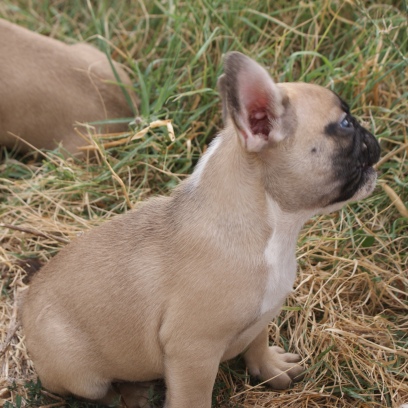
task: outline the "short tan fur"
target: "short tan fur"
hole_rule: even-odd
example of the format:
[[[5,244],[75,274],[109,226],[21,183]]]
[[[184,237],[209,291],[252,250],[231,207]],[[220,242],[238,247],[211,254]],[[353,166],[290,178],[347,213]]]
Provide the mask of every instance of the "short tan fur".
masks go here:
[[[136,211],[127,213],[87,233],[67,246],[34,277],[22,310],[22,319],[28,348],[44,386],[52,391],[106,402],[114,395],[111,382],[142,383],[159,378],[166,379],[166,408],[209,408],[219,362],[243,353],[250,372],[277,389],[285,388],[303,375],[299,356],[268,345],[268,324],[278,313],[286,297],[292,290],[296,274],[296,240],[303,223],[315,213],[337,210],[347,201],[363,198],[374,189],[376,176],[372,166],[379,158],[378,142],[344,110],[338,96],[325,88],[301,83],[275,84],[264,69],[248,57],[235,52],[225,56],[225,72],[219,82],[226,124],[223,131],[216,137],[191,176],[177,187],[170,197],[153,198]],[[140,399],[126,402],[127,406],[141,406]]]

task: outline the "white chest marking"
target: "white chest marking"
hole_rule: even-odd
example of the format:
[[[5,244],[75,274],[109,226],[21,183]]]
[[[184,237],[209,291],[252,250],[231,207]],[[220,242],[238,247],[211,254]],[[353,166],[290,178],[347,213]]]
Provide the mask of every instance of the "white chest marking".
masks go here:
[[[220,144],[221,142],[221,138],[222,137],[218,136],[211,142],[207,150],[203,156],[201,158],[197,164],[190,178],[190,184],[191,182],[193,187],[197,187],[200,181],[205,168],[210,158],[214,153]]]
[[[297,238],[300,230],[305,221],[313,214],[306,211],[295,213],[289,213],[282,211],[278,204],[267,195],[268,211],[268,220],[272,229],[272,233],[267,243],[264,253],[265,260],[268,270],[266,286],[261,306],[261,314],[272,311],[275,316],[277,314],[287,296],[291,293],[296,275],[296,257],[295,257]]]

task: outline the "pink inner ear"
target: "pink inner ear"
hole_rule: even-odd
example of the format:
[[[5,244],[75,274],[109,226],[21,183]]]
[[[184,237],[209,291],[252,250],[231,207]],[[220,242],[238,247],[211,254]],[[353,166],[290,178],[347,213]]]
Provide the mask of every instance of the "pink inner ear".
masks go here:
[[[263,136],[266,141],[270,132],[271,124],[267,112],[265,108],[260,108],[249,111],[249,117],[248,119],[251,131],[255,135],[259,135]]]
[[[248,115],[247,119],[252,135],[260,135],[267,141],[271,128],[271,122],[268,116],[268,109],[270,102],[268,97],[265,93],[265,89],[263,88],[261,83],[253,82],[250,81],[242,85],[240,94],[242,102]]]

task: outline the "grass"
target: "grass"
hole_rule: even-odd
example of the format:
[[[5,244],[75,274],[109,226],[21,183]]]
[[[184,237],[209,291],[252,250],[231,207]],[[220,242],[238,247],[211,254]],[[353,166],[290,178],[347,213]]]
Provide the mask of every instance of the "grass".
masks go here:
[[[154,121],[170,119],[175,133],[173,141],[165,125],[150,129],[143,137],[106,149],[95,159],[81,160],[64,157],[57,151],[22,157],[4,149],[0,151],[0,403],[10,408],[28,406],[84,406],[88,404],[72,399],[65,401],[42,390],[25,349],[22,334],[16,323],[16,295],[27,283],[28,261],[45,263],[79,233],[126,211],[151,195],[166,194],[182,179],[188,175],[213,136],[222,126],[216,82],[222,71],[222,55],[229,50],[242,51],[270,68],[271,75],[278,81],[299,80],[316,83],[334,90],[350,103],[353,112],[380,141],[382,149],[378,187],[369,198],[328,216],[315,217],[302,230],[298,243],[298,277],[295,291],[270,327],[271,341],[301,355],[308,367],[306,378],[288,391],[273,392],[249,376],[240,358],[221,364],[213,395],[214,407],[395,407],[408,400],[408,241],[407,213],[408,197],[407,133],[408,63],[406,3],[401,1],[274,1],[235,0],[159,1],[120,2],[72,0],[45,0],[34,2],[4,0],[0,5],[0,17],[69,43],[88,41],[127,66],[141,101],[137,117],[129,133],[117,137],[122,139],[141,131]]]

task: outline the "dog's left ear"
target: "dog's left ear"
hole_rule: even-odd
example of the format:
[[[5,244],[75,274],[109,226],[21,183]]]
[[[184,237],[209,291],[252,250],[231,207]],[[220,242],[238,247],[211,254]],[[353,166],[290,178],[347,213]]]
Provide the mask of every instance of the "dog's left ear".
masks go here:
[[[241,141],[249,152],[258,152],[268,145],[280,142],[285,137],[281,130],[281,118],[285,110],[284,105],[285,94],[275,84],[265,69],[253,60],[238,52],[232,52],[225,55],[224,69],[225,73],[218,79],[218,85],[223,101],[223,119],[225,123],[229,115],[230,116]]]

